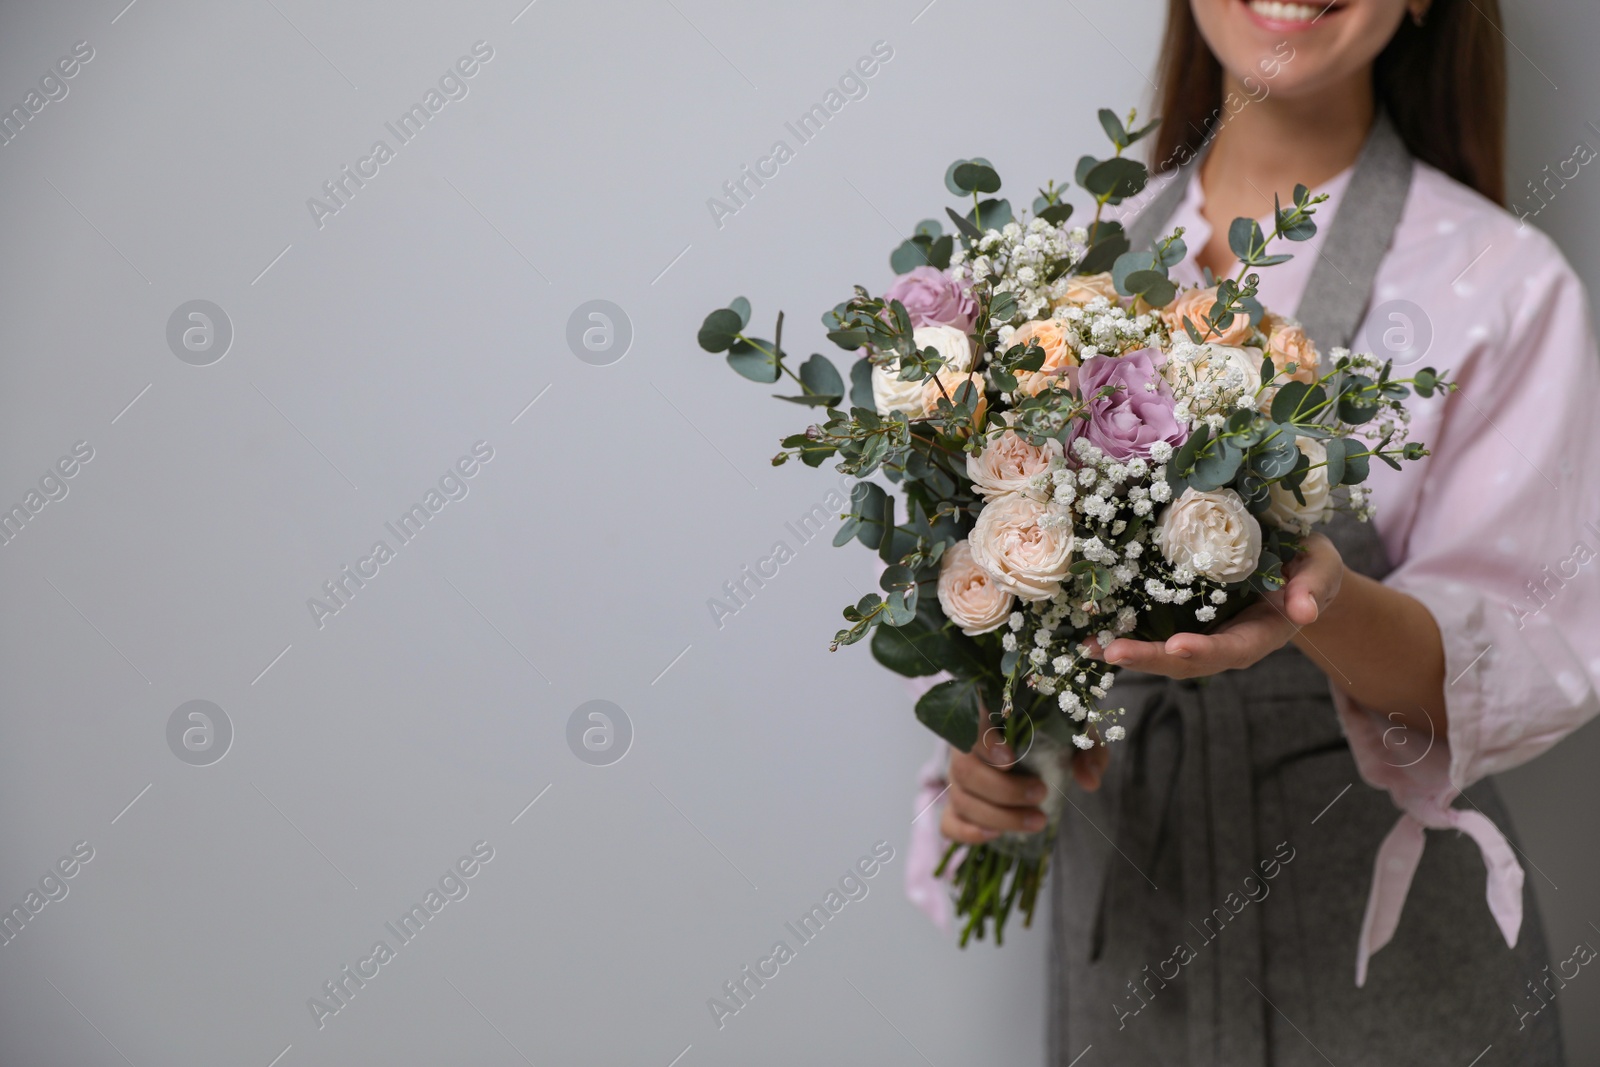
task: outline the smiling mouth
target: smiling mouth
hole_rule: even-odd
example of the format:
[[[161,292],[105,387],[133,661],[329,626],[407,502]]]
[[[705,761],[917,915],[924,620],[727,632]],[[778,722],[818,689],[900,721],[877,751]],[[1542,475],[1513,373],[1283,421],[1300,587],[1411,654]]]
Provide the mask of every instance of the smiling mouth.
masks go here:
[[[1309,27],[1337,13],[1342,7],[1342,3],[1314,3],[1282,2],[1278,0],[1242,0],[1254,20],[1270,29],[1282,31]]]

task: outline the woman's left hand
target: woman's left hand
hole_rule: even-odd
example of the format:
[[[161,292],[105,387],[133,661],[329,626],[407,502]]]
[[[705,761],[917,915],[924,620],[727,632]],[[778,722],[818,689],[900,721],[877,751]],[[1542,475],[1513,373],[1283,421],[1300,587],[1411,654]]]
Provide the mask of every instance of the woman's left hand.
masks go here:
[[[1119,638],[1106,647],[1100,657],[1111,665],[1174,678],[1194,678],[1250,666],[1290,641],[1303,628],[1315,622],[1337,598],[1344,573],[1344,562],[1332,542],[1324,534],[1314,533],[1305,538],[1303,551],[1285,568],[1286,586],[1269,594],[1211,633],[1180,633],[1160,643]]]

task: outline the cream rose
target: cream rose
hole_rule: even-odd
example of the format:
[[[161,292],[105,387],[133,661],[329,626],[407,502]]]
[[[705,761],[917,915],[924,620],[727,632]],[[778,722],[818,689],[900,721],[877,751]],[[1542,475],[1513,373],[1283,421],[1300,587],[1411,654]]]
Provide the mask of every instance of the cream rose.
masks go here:
[[[1243,396],[1255,397],[1261,388],[1261,349],[1212,343],[1197,347],[1188,345],[1189,355],[1174,354],[1162,366],[1162,375],[1179,399],[1188,400],[1193,414],[1202,415],[1220,411],[1224,413]]]
[[[943,555],[936,590],[939,603],[947,617],[970,637],[995,630],[1006,622],[1014,606],[1014,595],[1000,587],[988,573],[974,561],[969,543],[963,540],[950,547]]]
[[[967,472],[978,492],[987,498],[993,498],[1008,492],[1032,492],[1032,483],[1035,477],[1049,473],[1053,461],[1063,457],[1063,448],[1059,440],[1049,437],[1042,446],[1035,446],[1009,429],[993,440],[978,456],[967,455]]]
[[[917,414],[930,417],[937,412],[939,399],[947,396],[953,404],[960,404],[966,399],[967,391],[966,386],[969,382],[976,395],[976,415],[981,418],[986,410],[985,384],[982,375],[975,373],[962,373],[943,371],[919,384],[922,388],[920,409]]]
[[[1052,306],[1056,308],[1067,306],[1085,306],[1097,297],[1103,297],[1113,304],[1118,304],[1122,296],[1117,292],[1112,276],[1108,271],[1095,274],[1068,277],[1063,294],[1052,301]]]
[[[1066,518],[1046,505],[1021,494],[1005,494],[985,504],[968,539],[974,561],[988,573],[1001,588],[1026,601],[1048,600],[1058,593],[1072,561],[1072,533],[1069,525],[1046,522],[1052,518]]]
[[[1182,291],[1173,302],[1160,312],[1174,338],[1187,337],[1182,323],[1187,318],[1204,337],[1210,332],[1205,318],[1216,302],[1216,286],[1206,288],[1195,288]],[[1215,340],[1218,344],[1236,346],[1249,338],[1253,330],[1248,315],[1236,309],[1235,316],[1227,328],[1207,337],[1208,341]]]
[[[1254,574],[1260,557],[1262,538],[1260,523],[1248,510],[1240,496],[1230,488],[1206,493],[1190,488],[1164,510],[1157,527],[1163,556],[1174,565],[1188,565],[1198,574],[1220,583],[1240,583]]]
[[[1032,343],[1044,351],[1045,359],[1040,371],[1017,371],[1018,394],[1035,395],[1057,382],[1070,382],[1069,370],[1078,365],[1077,355],[1071,346],[1064,324],[1054,319],[1030,320],[1014,332],[1007,347]]]
[[[1293,491],[1278,481],[1269,486],[1270,502],[1264,517],[1279,526],[1296,533],[1305,533],[1314,525],[1325,520],[1330,509],[1332,488],[1328,483],[1326,463],[1327,455],[1325,445],[1319,440],[1303,436],[1297,438],[1296,445],[1312,464],[1301,482],[1300,491],[1305,502],[1303,506],[1296,498]]]
[[[899,378],[899,360],[895,359],[873,367],[871,379],[875,406],[880,416],[899,411],[921,416],[925,413],[924,388],[930,381],[926,378],[906,382]],[[972,342],[964,331],[951,326],[932,325],[915,328],[912,338],[919,351],[932,346],[946,362],[940,373],[951,374],[970,372],[974,364]]]
[[[974,358],[972,342],[967,333],[955,327],[942,325],[930,325],[915,329],[911,338],[920,352],[932,346],[945,361],[942,372],[967,372],[973,370]]]

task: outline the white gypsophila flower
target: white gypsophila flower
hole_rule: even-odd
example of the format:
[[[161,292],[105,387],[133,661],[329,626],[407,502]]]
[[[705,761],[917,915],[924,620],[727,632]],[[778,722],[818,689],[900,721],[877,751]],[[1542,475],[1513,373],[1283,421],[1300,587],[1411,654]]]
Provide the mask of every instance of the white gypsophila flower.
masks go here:
[[[1157,464],[1163,464],[1170,459],[1174,451],[1173,446],[1165,440],[1159,440],[1152,443],[1149,449],[1151,461]]]
[[[1032,664],[1036,666],[1042,665],[1047,662],[1048,656],[1044,649],[1036,648],[1029,652],[1029,659]]]
[[[1074,734],[1072,740],[1074,745],[1079,749],[1086,750],[1095,747],[1096,742],[1086,734]]]
[[[1013,631],[1019,631],[1025,623],[1024,615],[1019,611],[1015,611],[1009,617],[1008,622],[1009,628]]]
[[[1018,642],[1015,634],[1009,632],[1002,635],[1002,646],[1005,651],[1009,652],[1016,651]]]
[[[1213,606],[1207,605],[1196,610],[1195,615],[1196,619],[1201,622],[1209,622],[1215,619],[1218,610]]]
[[[1119,725],[1114,725],[1107,728],[1105,735],[1107,741],[1116,742],[1124,740],[1126,736],[1126,732],[1125,728]]]

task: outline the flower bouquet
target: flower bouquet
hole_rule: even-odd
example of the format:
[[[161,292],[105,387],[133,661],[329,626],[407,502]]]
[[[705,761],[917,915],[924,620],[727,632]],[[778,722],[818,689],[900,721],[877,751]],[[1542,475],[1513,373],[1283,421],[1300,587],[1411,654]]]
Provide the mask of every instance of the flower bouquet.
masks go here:
[[[868,639],[876,660],[906,677],[945,676],[916,702],[917,718],[962,752],[995,729],[1052,788],[1047,829],[948,852],[964,945],[994,922],[997,943],[1014,908],[1031,923],[1064,799],[1064,763],[1072,751],[1122,739],[1121,710],[1108,700],[1116,671],[1094,652],[1120,635],[1151,640],[1213,627],[1285,583],[1283,571],[1310,531],[1340,508],[1371,517],[1363,482],[1374,457],[1393,466],[1428,454],[1407,436],[1406,396],[1449,388],[1431,368],[1397,379],[1388,364],[1340,349],[1319,353],[1298,325],[1257,302],[1258,270],[1291,258],[1268,247],[1312,237],[1318,197],[1297,186],[1290,205],[1275,204],[1271,230],[1241,217],[1228,230],[1238,274],[1181,291],[1168,274],[1186,255],[1181,228],[1148,249],[1136,249],[1106,210],[1145,188],[1147,168],[1123,153],[1151,131],[1104,109],[1098,114],[1115,150],[1108,159],[1081,158],[1075,180],[1094,202],[1088,225],[1069,225],[1074,208],[1051,181],[1020,217],[998,193],[1002,179],[985,159],[957,160],[944,182],[971,209],[946,211],[954,233],[928,219],[890,257],[899,279],[880,297],[862,288],[822,317],[829,341],[856,356],[847,381],[823,354],[795,365],[782,347],[783,313],[770,340],[749,336],[750,303],[742,297],[707,315],[697,339],[745,377],[765,384],[791,379],[799,393],[778,398],[822,410],[823,419],[784,439],[773,464],[827,462],[857,478],[834,545],[857,540],[881,557],[880,590],[847,607],[831,648]]]

